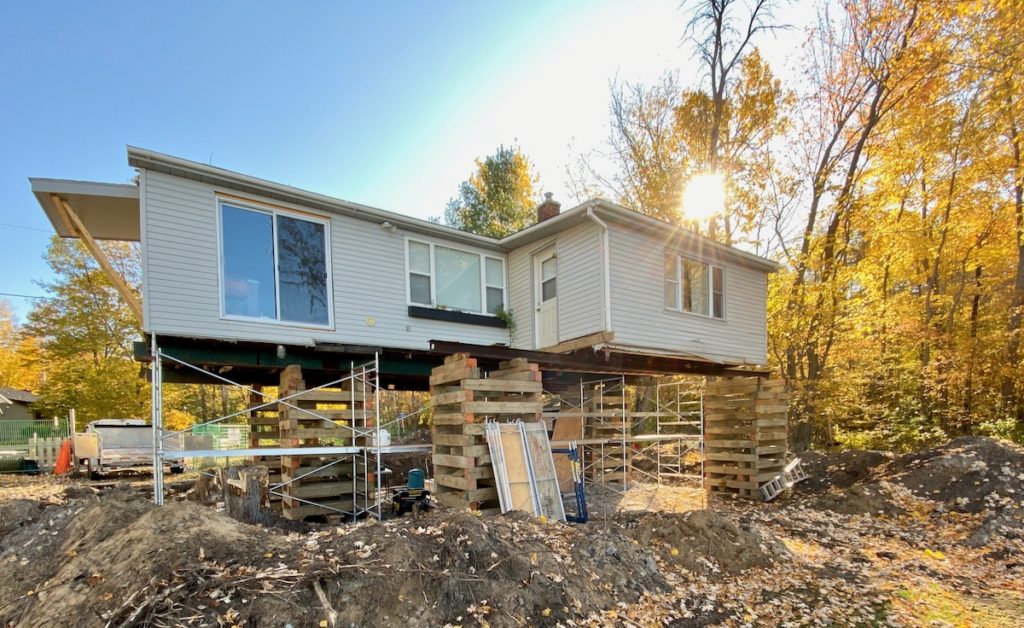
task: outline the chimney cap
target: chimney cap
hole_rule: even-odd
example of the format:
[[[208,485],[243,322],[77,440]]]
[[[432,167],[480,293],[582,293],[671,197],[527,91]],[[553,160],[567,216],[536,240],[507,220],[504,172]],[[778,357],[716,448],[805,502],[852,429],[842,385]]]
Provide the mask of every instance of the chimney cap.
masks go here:
[[[545,200],[549,200],[548,201],[552,200],[553,194],[552,192],[548,192],[544,193]]]

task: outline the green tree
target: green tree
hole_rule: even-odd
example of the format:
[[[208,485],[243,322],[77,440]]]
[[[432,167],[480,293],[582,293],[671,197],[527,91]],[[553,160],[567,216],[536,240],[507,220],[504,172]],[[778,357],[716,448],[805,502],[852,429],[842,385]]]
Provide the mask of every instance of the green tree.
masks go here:
[[[46,376],[38,391],[44,412],[62,414],[75,407],[80,424],[103,417],[143,417],[147,415],[149,386],[139,375],[139,366],[132,359],[132,342],[138,338],[137,323],[115,289],[79,241],[53,237],[45,257],[55,276],[54,281],[39,284],[53,297],[36,305],[30,313],[26,331],[41,342],[45,357],[44,368]],[[139,248],[131,244],[106,242],[103,246],[112,263],[132,285],[138,285]]]
[[[450,200],[445,210],[444,221],[448,226],[486,236],[500,238],[525,228],[534,222],[538,180],[528,159],[518,148],[501,146],[495,154],[476,161],[476,171],[460,185],[458,196]]]

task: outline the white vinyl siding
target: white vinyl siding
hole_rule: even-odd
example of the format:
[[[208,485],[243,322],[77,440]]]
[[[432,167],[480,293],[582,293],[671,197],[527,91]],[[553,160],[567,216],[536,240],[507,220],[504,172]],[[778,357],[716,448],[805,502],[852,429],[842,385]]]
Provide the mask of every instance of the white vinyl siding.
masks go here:
[[[516,325],[512,346],[522,349],[533,349],[535,344],[534,323],[535,308],[534,299],[533,254],[554,243],[556,247],[559,336],[560,342],[603,331],[604,327],[603,260],[601,232],[593,222],[587,221],[568,228],[552,238],[520,247],[509,252],[509,297]]]
[[[217,210],[218,199],[239,194],[197,181],[143,170],[143,270],[146,274],[147,332],[188,337],[303,345],[313,345],[316,341],[402,348],[427,349],[431,339],[460,341],[486,345],[509,342],[506,329],[408,317],[406,263],[406,238],[414,234],[382,229],[377,222],[337,215],[323,215],[330,222],[331,288],[334,329],[319,329],[304,325],[221,318],[220,311]],[[266,200],[267,205],[283,206],[286,211],[311,213],[307,208]],[[500,251],[486,254],[504,260]],[[247,200],[262,201],[256,195]]]
[[[701,247],[701,240],[687,235],[666,244],[664,235],[645,232],[620,223],[609,221],[611,242],[612,326],[615,336],[612,344],[697,356],[720,361],[764,365],[767,359],[766,302],[767,272],[712,255]],[[717,298],[721,301],[724,318],[692,315],[666,307],[667,292],[674,287],[681,296],[682,286],[667,282],[665,252],[667,246],[670,251],[684,252],[689,259],[722,269],[722,291],[717,297],[713,289],[710,295],[712,308]]]

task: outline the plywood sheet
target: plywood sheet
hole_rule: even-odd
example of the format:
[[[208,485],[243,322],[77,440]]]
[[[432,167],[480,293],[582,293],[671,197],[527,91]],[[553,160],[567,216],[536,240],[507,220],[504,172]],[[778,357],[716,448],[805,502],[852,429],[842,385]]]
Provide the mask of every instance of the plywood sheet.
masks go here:
[[[583,426],[584,418],[582,414],[561,414],[555,419],[551,442],[565,442],[578,440],[583,437]],[[559,483],[559,489],[563,492],[573,491],[572,464],[567,454],[552,454]]]

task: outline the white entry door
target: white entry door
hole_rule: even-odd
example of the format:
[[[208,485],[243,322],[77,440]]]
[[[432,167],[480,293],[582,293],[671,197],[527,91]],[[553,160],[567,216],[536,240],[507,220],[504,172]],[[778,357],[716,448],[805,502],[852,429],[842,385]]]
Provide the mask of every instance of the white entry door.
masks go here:
[[[534,255],[535,317],[536,341],[538,349],[549,347],[558,343],[558,298],[557,261],[554,245]]]

